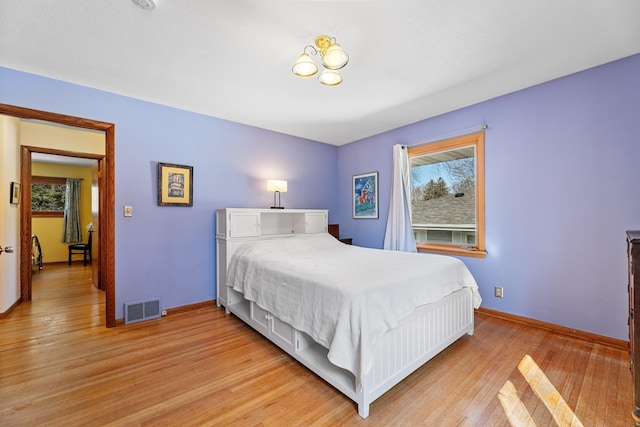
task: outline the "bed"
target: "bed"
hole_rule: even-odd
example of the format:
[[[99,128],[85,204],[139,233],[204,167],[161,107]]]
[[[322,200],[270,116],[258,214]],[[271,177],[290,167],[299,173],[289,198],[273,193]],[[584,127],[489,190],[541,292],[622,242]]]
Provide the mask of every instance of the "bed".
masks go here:
[[[246,241],[225,248],[229,263],[225,274],[228,297],[225,308],[245,321],[303,364],[357,403],[359,416],[366,418],[372,402],[415,370],[465,334],[473,335],[473,311],[481,302],[476,282],[464,264],[458,259],[446,256],[385,251],[345,245],[326,233],[274,236]]]

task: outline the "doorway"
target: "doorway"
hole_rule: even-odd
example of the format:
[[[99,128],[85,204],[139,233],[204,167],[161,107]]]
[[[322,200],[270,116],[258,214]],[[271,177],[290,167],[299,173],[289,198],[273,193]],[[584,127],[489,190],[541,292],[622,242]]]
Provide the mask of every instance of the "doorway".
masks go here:
[[[39,120],[74,127],[105,132],[105,155],[98,160],[98,191],[100,196],[98,203],[98,256],[95,260],[98,264],[99,283],[103,284],[105,292],[105,321],[106,327],[115,327],[115,258],[114,254],[115,246],[115,171],[114,165],[115,157],[115,124],[13,106],[0,103],[0,114],[25,119]],[[20,247],[20,278],[21,302],[31,300],[31,224],[32,218],[30,204],[24,202],[31,200],[31,152],[41,152],[41,148],[21,146],[21,167],[20,178],[22,183]],[[59,150],[47,149],[47,153],[76,157],[86,157],[86,153],[78,153]]]
[[[104,158],[103,154],[65,152],[43,148],[34,148],[28,147],[31,157],[32,180],[23,184],[32,188],[32,199],[22,201],[26,204],[31,203],[32,218],[31,235],[37,236],[38,252],[42,253],[42,247],[46,248],[46,262],[71,262],[69,242],[63,242],[60,236],[65,234],[65,224],[64,209],[66,184],[69,177],[79,178],[80,182],[78,189],[78,226],[81,230],[80,241],[89,236],[86,244],[92,247],[79,253],[83,256],[83,265],[87,263],[87,255],[99,257],[98,235],[100,218],[99,201],[99,176],[103,166]],[[94,133],[90,139],[87,133],[80,133],[73,127],[73,134],[65,133],[66,137],[73,142],[75,138],[94,149],[104,150],[104,132]],[[100,290],[104,290],[104,285],[100,281],[100,262],[90,262],[92,272],[91,283]],[[60,135],[55,136],[56,129],[49,126],[40,125],[38,129],[44,129],[38,134],[47,139],[50,134],[55,141],[60,141]],[[21,142],[22,144],[34,140],[33,136]],[[64,146],[65,140],[56,145]],[[25,133],[22,127],[21,136]],[[69,135],[82,135],[81,137]]]

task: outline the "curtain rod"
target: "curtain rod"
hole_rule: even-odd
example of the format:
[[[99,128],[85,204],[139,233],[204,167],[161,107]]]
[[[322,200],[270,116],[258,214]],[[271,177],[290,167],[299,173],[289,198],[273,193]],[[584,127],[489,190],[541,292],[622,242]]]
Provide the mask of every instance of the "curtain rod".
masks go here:
[[[453,137],[466,135],[476,131],[485,130],[489,127],[486,123],[469,128],[454,132],[424,141],[419,142],[409,145],[403,145],[404,147],[409,148],[430,143],[439,141]]]

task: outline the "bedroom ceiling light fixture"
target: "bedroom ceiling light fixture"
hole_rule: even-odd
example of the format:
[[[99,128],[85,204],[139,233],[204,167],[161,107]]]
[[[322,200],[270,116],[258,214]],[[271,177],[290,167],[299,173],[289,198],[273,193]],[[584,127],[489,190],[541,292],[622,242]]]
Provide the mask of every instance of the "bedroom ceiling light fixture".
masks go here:
[[[287,192],[287,180],[267,180],[267,191],[274,191],[274,201],[273,205],[270,209],[285,209],[281,206],[280,193]],[[277,203],[276,201],[277,198]]]
[[[349,56],[336,41],[335,38],[325,35],[321,35],[315,38],[315,46],[307,45],[297,59],[292,68],[292,72],[301,77],[309,77],[314,75],[318,72],[318,67],[312,59],[310,55],[314,55],[321,54],[323,70],[318,79],[319,82],[328,86],[335,86],[341,83],[343,79],[341,75],[337,70],[341,69],[349,62]]]
[[[132,2],[143,9],[147,10],[151,10],[156,8],[156,6],[157,0],[132,0]]]

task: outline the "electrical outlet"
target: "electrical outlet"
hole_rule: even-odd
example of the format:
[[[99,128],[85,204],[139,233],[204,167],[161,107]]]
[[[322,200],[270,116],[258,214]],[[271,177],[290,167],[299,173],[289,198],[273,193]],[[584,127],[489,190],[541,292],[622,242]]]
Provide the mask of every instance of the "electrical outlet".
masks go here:
[[[162,309],[161,314],[162,317],[167,316],[167,310],[163,310]]]
[[[495,286],[494,289],[494,296],[498,298],[503,298],[503,287]]]

